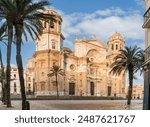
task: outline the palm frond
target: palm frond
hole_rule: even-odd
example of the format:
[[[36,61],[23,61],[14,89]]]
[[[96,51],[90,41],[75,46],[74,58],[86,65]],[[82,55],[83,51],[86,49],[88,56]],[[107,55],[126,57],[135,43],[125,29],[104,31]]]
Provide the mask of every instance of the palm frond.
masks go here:
[[[44,6],[46,6],[50,5],[48,1],[40,1],[40,2],[29,4],[28,5],[26,8],[25,12],[24,10],[24,15],[30,14],[33,13],[38,10],[44,10]]]
[[[50,77],[54,76],[56,74],[52,72],[53,73],[48,73],[47,76]]]
[[[111,65],[111,70],[110,72],[114,74],[120,75],[122,71],[129,71],[129,69],[133,68],[133,71],[134,73],[138,71],[141,66],[141,61],[140,59],[143,58],[143,54],[142,56],[141,53],[142,52],[141,48],[140,48],[136,46],[132,47],[131,46],[129,47],[125,47],[125,49],[124,50],[120,50],[120,54],[118,54],[118,55],[114,57],[114,61]],[[141,58],[139,57],[141,56]]]
[[[55,74],[63,76],[65,76],[65,72],[63,68],[62,70],[59,66],[53,65],[50,70],[49,73],[50,74]]]

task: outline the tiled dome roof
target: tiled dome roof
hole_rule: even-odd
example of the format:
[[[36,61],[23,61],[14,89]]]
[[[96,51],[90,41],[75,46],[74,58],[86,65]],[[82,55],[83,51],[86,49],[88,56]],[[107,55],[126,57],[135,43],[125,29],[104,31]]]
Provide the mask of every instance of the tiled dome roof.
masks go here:
[[[124,41],[124,39],[121,35],[120,33],[116,32],[111,36],[109,38],[109,42],[116,40],[119,40]]]

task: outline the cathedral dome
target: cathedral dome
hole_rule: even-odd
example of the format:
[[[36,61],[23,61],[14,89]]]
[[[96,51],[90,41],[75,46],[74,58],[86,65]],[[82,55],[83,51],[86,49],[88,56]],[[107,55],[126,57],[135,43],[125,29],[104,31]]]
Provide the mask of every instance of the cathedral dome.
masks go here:
[[[42,12],[45,14],[50,14],[56,16],[55,18],[58,18],[62,23],[62,19],[58,12],[52,9],[47,9]]]
[[[47,9],[43,11],[44,14],[48,14],[59,15],[55,10],[51,9]]]
[[[109,38],[109,42],[116,41],[114,40],[119,40],[124,42],[124,38],[122,37],[120,33],[116,32],[111,36]]]

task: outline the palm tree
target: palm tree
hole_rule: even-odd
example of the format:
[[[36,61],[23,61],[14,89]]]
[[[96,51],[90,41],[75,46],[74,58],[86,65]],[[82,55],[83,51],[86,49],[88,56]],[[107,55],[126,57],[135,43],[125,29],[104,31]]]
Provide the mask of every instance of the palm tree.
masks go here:
[[[5,23],[4,21],[1,27],[2,29],[2,30],[6,32],[8,36],[7,51],[7,59],[6,74],[6,86],[7,94],[6,92],[7,98],[6,97],[7,102],[6,100],[7,104],[7,107],[11,107],[10,92],[10,73],[11,65],[10,67],[11,55],[11,48],[13,37],[13,24],[12,20],[13,22],[14,9],[12,5],[12,0],[0,0],[0,19],[5,19]]]
[[[2,92],[1,99],[4,104],[6,104],[6,87],[4,83],[5,75],[3,63],[1,52],[1,48],[0,51],[0,57],[1,71],[0,80],[2,87]]]
[[[14,3],[14,5],[16,9],[15,17],[16,17],[13,22],[14,28],[15,26],[16,44],[16,60],[18,68],[20,84],[21,86],[22,104],[22,109],[27,109],[26,100],[25,87],[24,82],[23,71],[22,58],[21,53],[22,37],[23,33],[27,39],[27,35],[26,32],[33,38],[31,39],[35,39],[34,36],[35,34],[38,38],[38,36],[43,33],[42,32],[44,28],[42,24],[42,21],[49,20],[54,20],[53,15],[51,14],[42,14],[44,13],[40,11],[45,9],[43,8],[48,5],[50,4],[46,1],[44,1],[33,3],[33,1],[31,0],[15,0]]]
[[[127,104],[130,105],[132,97],[132,93],[133,81],[134,75],[139,69],[143,62],[140,56],[142,53],[143,55],[143,50],[140,50],[142,49],[136,46],[134,47],[125,47],[125,49],[124,50],[120,50],[120,53],[116,56],[114,57],[114,61],[111,65],[111,72],[114,74],[119,75],[123,72],[124,74],[126,70],[128,73],[129,78],[129,82],[128,97]]]
[[[39,2],[33,3],[33,0],[0,0],[0,19],[2,18],[6,19],[6,23],[3,24],[3,26],[7,26],[8,35],[7,62],[7,72],[6,70],[7,76],[7,96],[10,96],[10,73],[10,59],[9,59],[11,55],[9,51],[11,51],[11,46],[13,34],[13,26],[14,26],[16,46],[16,59],[18,68],[20,84],[21,88],[22,102],[22,109],[27,109],[26,102],[25,88],[23,74],[23,69],[21,52],[22,36],[23,33],[25,37],[27,40],[27,32],[29,36],[30,35],[33,40],[35,39],[34,36],[35,35],[36,35],[38,39],[38,36],[43,33],[42,32],[43,28],[42,24],[42,20],[50,21],[50,20],[54,19],[52,14],[43,14],[41,10],[44,10],[44,7],[50,4],[46,1]],[[8,105],[6,106],[10,106],[9,99],[8,97]]]
[[[48,72],[48,77],[50,77],[55,76],[56,80],[57,96],[58,97],[59,96],[58,87],[58,75],[64,76],[65,74],[64,70],[59,67],[60,66],[53,65],[53,67],[51,67],[49,74]]]
[[[136,71],[136,73],[139,69],[140,73],[141,74],[142,74],[144,69],[143,66],[143,64],[145,60],[145,55],[143,50],[142,49],[138,56],[139,60],[138,61],[138,67]]]

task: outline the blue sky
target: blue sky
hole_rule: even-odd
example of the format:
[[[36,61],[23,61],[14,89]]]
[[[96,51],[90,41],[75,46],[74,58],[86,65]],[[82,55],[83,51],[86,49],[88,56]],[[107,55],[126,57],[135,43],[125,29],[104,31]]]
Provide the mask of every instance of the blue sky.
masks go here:
[[[85,35],[88,39],[92,37],[92,35],[96,35],[99,40],[107,44],[108,38],[110,36],[116,31],[120,32],[125,39],[126,40],[126,44],[127,46],[132,45],[137,45],[143,48],[144,48],[144,30],[142,29],[143,19],[144,9],[143,4],[143,0],[50,0],[51,5],[50,8],[53,8],[57,10],[62,17],[63,18],[63,22],[62,31],[66,39],[64,42],[64,45],[71,48],[73,50],[73,46],[75,35],[77,34],[79,38],[81,38]],[[23,46],[22,47],[22,54],[24,66],[25,67],[28,58],[32,57],[32,55],[35,50],[35,43],[32,41],[28,41],[30,42],[25,42]],[[6,53],[6,47],[2,44],[0,44],[3,54],[4,63],[6,63],[6,56],[5,51]],[[13,45],[12,54],[12,65],[16,64],[15,55],[16,53],[15,48]],[[135,82],[140,83],[143,81],[141,76],[136,76],[140,79]]]
[[[119,7],[123,9],[128,9],[132,8],[139,9],[142,7],[138,6],[141,4],[140,1],[144,2],[141,0],[51,0],[49,1],[53,4],[51,5],[54,6],[58,8],[58,9],[62,9],[63,11],[68,13],[81,12],[85,12],[87,13],[92,12],[96,10],[102,9],[102,10],[107,8],[114,7]]]

